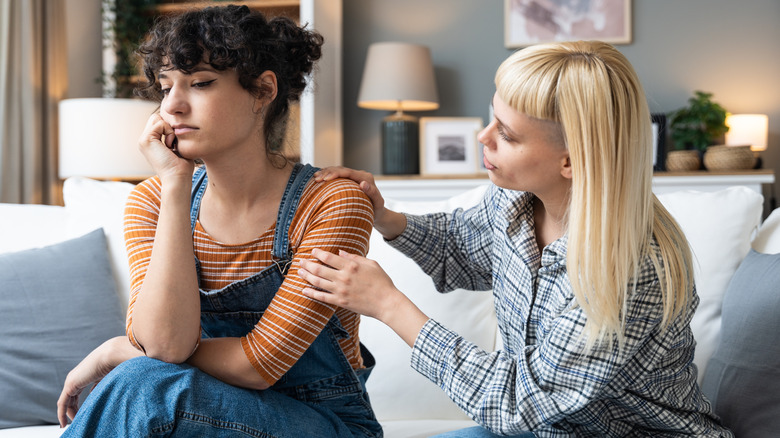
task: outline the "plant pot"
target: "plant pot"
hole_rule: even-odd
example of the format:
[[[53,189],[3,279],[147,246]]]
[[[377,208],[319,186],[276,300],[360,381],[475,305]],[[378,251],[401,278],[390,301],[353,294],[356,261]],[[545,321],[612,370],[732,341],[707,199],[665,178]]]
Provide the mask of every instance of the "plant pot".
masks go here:
[[[696,150],[676,150],[668,153],[666,159],[666,169],[669,171],[676,171],[680,172],[685,171],[693,171],[698,170],[701,166],[700,152]]]
[[[706,169],[715,171],[726,170],[745,170],[754,168],[756,163],[756,158],[749,146],[734,146],[719,145],[708,147],[704,155],[703,159]]]

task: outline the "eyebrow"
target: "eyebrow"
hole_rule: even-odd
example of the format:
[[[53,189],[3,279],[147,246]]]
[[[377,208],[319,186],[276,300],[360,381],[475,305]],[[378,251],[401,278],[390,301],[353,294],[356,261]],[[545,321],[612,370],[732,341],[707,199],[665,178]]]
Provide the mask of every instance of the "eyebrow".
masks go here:
[[[211,72],[217,73],[217,70],[212,67],[208,65],[198,65],[190,69],[186,72],[182,71],[184,75],[188,76],[202,71]],[[165,72],[170,70],[162,70],[158,75],[158,79],[169,79]]]

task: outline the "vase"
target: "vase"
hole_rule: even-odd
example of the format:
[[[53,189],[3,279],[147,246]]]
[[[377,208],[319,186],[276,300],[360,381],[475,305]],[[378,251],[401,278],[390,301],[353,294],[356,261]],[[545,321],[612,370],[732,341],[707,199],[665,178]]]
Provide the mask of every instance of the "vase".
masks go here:
[[[666,170],[681,172],[698,170],[701,166],[701,161],[700,152],[696,150],[676,150],[668,153],[666,159]]]

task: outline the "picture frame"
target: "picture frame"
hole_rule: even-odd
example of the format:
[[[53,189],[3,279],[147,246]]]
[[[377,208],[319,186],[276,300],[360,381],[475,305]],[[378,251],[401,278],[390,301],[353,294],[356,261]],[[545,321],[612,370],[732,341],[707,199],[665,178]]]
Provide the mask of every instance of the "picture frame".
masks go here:
[[[632,40],[631,18],[632,0],[604,0],[597,2],[580,2],[581,5],[575,8],[565,2],[546,0],[504,0],[504,38],[506,48],[518,48],[540,43],[585,40],[598,40],[613,44],[629,44]]]
[[[424,117],[419,120],[420,128],[420,174],[425,175],[474,175],[477,171],[478,167],[479,144],[477,136],[482,127],[482,119],[478,117]]]
[[[652,113],[651,118],[653,137],[653,171],[665,171],[666,143],[666,131],[667,127],[666,120],[666,115],[663,113]]]

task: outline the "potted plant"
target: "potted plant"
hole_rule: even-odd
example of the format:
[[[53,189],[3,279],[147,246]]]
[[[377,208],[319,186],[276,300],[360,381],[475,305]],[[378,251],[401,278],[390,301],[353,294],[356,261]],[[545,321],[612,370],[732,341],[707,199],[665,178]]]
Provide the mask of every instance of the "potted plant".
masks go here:
[[[708,147],[713,144],[729,130],[725,122],[727,114],[726,110],[720,105],[712,100],[712,94],[696,90],[693,97],[689,98],[688,105],[675,111],[670,114],[670,123],[671,137],[674,150],[667,155],[667,170],[697,170],[701,165],[701,156]]]

